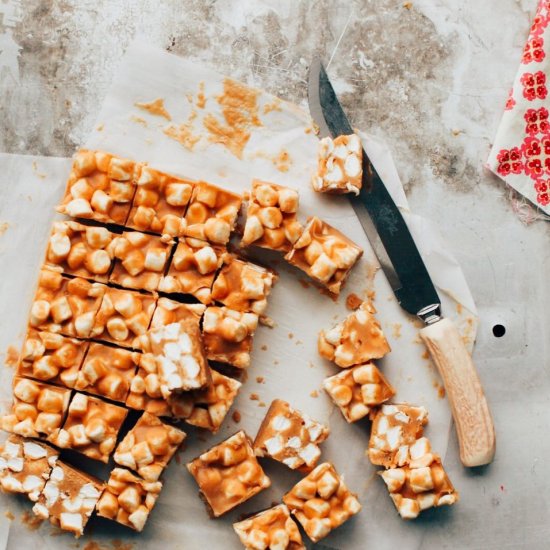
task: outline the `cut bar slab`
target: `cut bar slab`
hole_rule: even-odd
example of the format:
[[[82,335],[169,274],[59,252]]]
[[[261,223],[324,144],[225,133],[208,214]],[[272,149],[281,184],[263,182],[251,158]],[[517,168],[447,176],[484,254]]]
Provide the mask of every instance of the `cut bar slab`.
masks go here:
[[[151,322],[151,329],[155,329],[177,322],[187,319],[193,320],[199,325],[202,316],[206,308],[204,304],[187,304],[178,302],[161,296],[158,300],[156,309]]]

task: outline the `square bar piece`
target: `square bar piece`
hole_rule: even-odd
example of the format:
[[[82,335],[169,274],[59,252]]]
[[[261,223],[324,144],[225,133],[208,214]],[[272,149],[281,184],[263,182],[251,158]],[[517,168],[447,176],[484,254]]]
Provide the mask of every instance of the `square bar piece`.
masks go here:
[[[48,479],[52,469],[55,465],[59,456],[59,452],[48,445],[38,442],[27,440],[12,434],[0,447],[0,488],[7,493],[19,493],[26,494],[31,501],[36,502]]]
[[[121,524],[140,532],[142,531],[161,491],[163,484],[159,481],[146,481],[136,476],[126,469],[120,468],[114,468],[111,472],[109,479],[101,496],[96,506],[98,516],[113,520]]]
[[[31,329],[27,334],[20,357],[16,374],[23,377],[32,378],[53,384],[63,385],[69,388],[73,388],[86,353],[89,343],[50,332],[39,332]]]
[[[11,413],[4,416],[0,419],[0,427],[4,430],[25,437],[45,438],[53,442],[52,438],[61,426],[68,407],[71,393],[70,389],[50,385],[16,376],[13,381],[13,405]]]
[[[377,413],[372,423],[368,452],[368,457],[373,464],[391,468],[408,464],[411,458],[411,447],[422,437],[424,425],[428,423],[428,413],[424,407],[418,407],[405,404],[393,404],[389,405],[383,405]]]
[[[318,166],[317,173],[312,180],[312,185],[315,191],[332,194],[354,193],[358,195],[362,186],[362,146],[359,138],[356,134],[338,136],[334,140],[330,137],[326,137],[320,140],[318,151]]]
[[[409,466],[384,470],[377,473],[383,478],[392,499],[401,517],[405,519],[414,519],[425,509],[445,505],[451,505],[458,501],[459,497],[447,475],[438,456],[429,452],[429,443],[425,438],[421,438],[418,443],[421,443],[425,454],[421,456],[422,450],[420,450],[416,459],[412,461]],[[411,448],[411,453],[415,454],[413,449],[419,445],[415,444]]]
[[[288,493],[283,496],[283,501],[288,507],[290,511],[300,523],[311,540],[316,542],[327,536],[332,530],[338,527],[362,509],[356,495],[349,490],[342,479],[338,474],[332,464],[325,462],[316,467],[313,471],[295,485]]]
[[[290,251],[293,245],[298,239],[303,231],[303,227],[297,218],[297,213],[299,202],[298,192],[292,189],[264,181],[254,180],[252,186],[252,191],[249,197],[246,221],[241,246],[245,247],[252,245],[284,252]]]
[[[215,244],[224,245],[229,241],[230,234],[234,227],[242,202],[242,197],[235,193],[220,188],[201,180],[195,186],[192,197],[185,216],[187,227],[185,231],[185,235],[210,242]]]
[[[135,471],[146,481],[157,481],[165,468],[186,436],[185,432],[162,422],[155,416],[144,412],[133,428],[127,434],[118,446],[114,454],[114,461],[118,464],[129,468]]]
[[[307,415],[293,408],[285,401],[276,398],[272,403],[260,427],[254,443],[254,451],[256,456],[263,457],[267,456],[284,464],[292,469],[302,469],[308,472],[315,466],[321,454],[319,444],[326,440],[330,433],[329,428],[313,420]]]
[[[211,370],[211,382],[206,389],[189,392],[185,392],[179,395],[174,395],[168,399],[172,415],[178,419],[183,419],[187,423],[216,433],[227,415],[242,384],[238,381]]]
[[[187,464],[187,468],[198,484],[201,496],[205,501],[210,514],[214,517],[218,517],[246,501],[264,489],[270,486],[271,482],[262,469],[255,456],[249,439],[244,431],[240,431],[202,454],[191,462]]]
[[[333,376],[326,378],[322,385],[334,402],[338,406],[349,423],[354,422],[368,415],[372,407],[381,405],[395,395],[395,391],[386,379],[373,363],[368,363],[345,370]]]
[[[199,327],[201,318],[206,308],[204,304],[189,304],[177,302],[166,297],[162,297],[158,299],[156,308],[152,319],[150,328],[154,329],[158,328],[187,319],[194,320]]]
[[[180,238],[167,274],[161,279],[158,290],[170,294],[191,294],[204,304],[209,304],[211,300],[211,290],[216,272],[221,265],[224,251],[221,247],[211,245],[205,241],[193,238]]]
[[[262,316],[267,307],[267,298],[277,278],[273,272],[259,265],[237,259],[231,255],[226,255],[225,264],[215,281],[212,290],[212,299],[236,311],[252,312]]]
[[[136,174],[141,167],[133,161],[116,157],[108,153],[98,151],[80,150],[73,158],[73,163],[62,204],[57,208],[59,212],[75,218],[93,219],[100,222],[124,225],[130,212],[131,204],[136,189],[135,178]]]
[[[37,503],[33,507],[33,513],[42,519],[48,519],[54,525],[71,532],[77,537],[81,536],[103,490],[104,484],[99,480],[59,460],[53,469]]]
[[[90,393],[116,401],[124,403],[129,392],[131,382],[135,375],[141,354],[124,349],[111,347],[97,343],[91,343],[82,367],[78,374],[74,389]]]
[[[98,283],[92,283],[80,278],[71,279],[65,278],[59,273],[43,268],[40,273],[38,288],[31,307],[29,322],[33,328],[73,337],[88,338],[91,332],[95,316],[100,306],[106,286]]]
[[[132,206],[126,226],[141,231],[148,231],[162,235],[164,240],[170,240],[175,237],[182,236],[186,225],[184,218],[187,205],[190,201],[194,185],[189,181],[158,171],[147,166],[142,166],[137,185],[137,189],[133,199]]]
[[[251,517],[239,522],[233,524],[233,528],[239,537],[246,549],[255,549],[300,550],[305,550],[306,548],[303,542],[297,525],[291,517],[288,508],[284,503],[263,511]]]
[[[310,217],[306,227],[300,237],[294,244],[293,249],[284,257],[288,262],[302,270],[310,277],[336,295],[340,293],[342,287],[353,266],[363,253],[362,249],[333,227],[316,217]]]
[[[104,227],[88,226],[72,221],[58,221],[53,223],[53,228],[48,243],[45,262],[45,267],[68,274],[94,280],[106,284],[113,264],[116,235]]]
[[[252,338],[258,324],[258,314],[240,312],[224,307],[207,307],[203,319],[203,338],[208,360],[227,363],[238,368],[247,368],[250,364],[250,354],[252,346]]]
[[[107,288],[103,300],[95,318],[90,337],[99,340],[109,342],[125,347],[140,349],[140,343],[139,338],[148,330],[156,305],[156,299],[152,296],[126,290]]]
[[[60,448],[69,448],[81,453],[95,460],[107,463],[116,443],[118,434],[128,412],[125,408],[108,403],[100,399],[77,392],[73,397],[70,403],[67,417],[61,429],[50,440]]]
[[[367,302],[363,302],[359,309],[351,313],[341,322],[328,331],[321,331],[318,340],[318,350],[320,355],[333,362],[340,367],[344,368],[368,362],[373,359],[378,359],[392,351],[383,333],[379,323],[374,316],[376,310]]]
[[[114,252],[116,259],[114,267],[109,279],[111,283],[114,283],[129,289],[155,291],[158,287],[160,281],[164,274],[169,259],[173,241],[166,243],[158,237],[135,231],[133,232],[124,232],[121,236],[117,237]]]

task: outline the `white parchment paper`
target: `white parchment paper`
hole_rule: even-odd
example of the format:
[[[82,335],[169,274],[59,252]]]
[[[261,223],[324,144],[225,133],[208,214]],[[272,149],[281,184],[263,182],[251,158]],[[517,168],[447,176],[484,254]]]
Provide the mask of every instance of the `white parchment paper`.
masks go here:
[[[396,302],[348,200],[321,196],[313,192],[308,183],[316,162],[317,139],[311,131],[310,116],[293,105],[281,101],[277,111],[262,108],[273,103],[274,97],[262,92],[258,99],[261,125],[255,128],[240,160],[221,145],[209,142],[201,122],[205,113],[221,114],[216,97],[223,89],[223,77],[163,51],[135,44],[124,57],[98,119],[98,126],[85,145],[148,162],[161,169],[192,178],[204,179],[239,192],[249,188],[252,178],[261,178],[300,189],[300,217],[316,214],[344,232],[366,251],[353,271],[339,300],[335,302],[304,281],[306,276],[283,263],[280,257],[261,252],[255,256],[279,270],[280,278],[271,296],[268,313],[277,326],[258,330],[248,377],[234,406],[242,415],[239,424],[228,418],[216,436],[189,428],[185,448],[164,474],[165,486],[144,532],[138,535],[111,523],[95,519],[79,545],[87,550],[103,548],[141,548],[222,549],[242,548],[230,524],[242,515],[280,502],[280,498],[301,476],[270,460],[262,461],[273,486],[221,519],[210,520],[184,463],[241,428],[254,436],[272,399],[281,398],[330,426],[332,434],[322,448],[322,460],[331,460],[364,505],[362,512],[315,547],[348,550],[366,548],[417,548],[425,521],[405,522],[399,519],[383,484],[364,455],[368,440],[368,421],[348,425],[320,388],[323,379],[339,370],[319,357],[316,349],[317,333],[346,315],[345,298],[351,291],[362,297],[374,291],[374,304],[393,351],[378,364],[398,391],[396,400],[426,405],[431,418],[427,431],[435,450],[445,455],[451,422],[447,400],[441,395],[441,381],[417,337],[418,322],[404,313]],[[0,155],[0,267],[0,352],[22,341],[27,316],[55,205],[62,196],[69,160]],[[403,189],[388,149],[376,139],[362,136],[366,148],[408,222],[443,301],[443,312],[458,323],[469,345],[473,344],[477,323],[475,305],[460,268],[429,221],[410,213]],[[15,520],[0,514],[0,545],[11,550],[34,547],[75,548],[72,537],[45,524],[33,531],[20,520],[24,511],[31,508],[27,501],[8,495],[0,495],[3,510],[10,510]],[[162,97],[175,125],[187,121],[192,109],[198,113],[193,122],[193,132],[202,137],[192,151],[162,133],[169,121],[136,108],[134,102],[146,102]],[[0,398],[4,407],[9,403],[12,369],[1,370]],[[197,93],[199,83],[204,83],[205,109],[196,109],[186,96]],[[277,169],[280,152],[290,156],[285,171]],[[437,511],[427,513],[428,521],[437,519]],[[250,394],[257,394],[259,400],[250,400]],[[120,541],[136,546],[120,547]]]

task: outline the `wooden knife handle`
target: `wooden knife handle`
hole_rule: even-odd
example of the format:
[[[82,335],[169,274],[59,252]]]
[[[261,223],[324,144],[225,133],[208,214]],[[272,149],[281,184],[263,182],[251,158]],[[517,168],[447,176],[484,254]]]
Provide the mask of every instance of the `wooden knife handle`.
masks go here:
[[[496,442],[493,421],[477,371],[457,329],[453,322],[448,319],[442,319],[420,330],[420,335],[425,344],[443,379],[456,427],[460,450],[460,457],[464,466],[469,467],[481,466],[490,463],[494,458]]]

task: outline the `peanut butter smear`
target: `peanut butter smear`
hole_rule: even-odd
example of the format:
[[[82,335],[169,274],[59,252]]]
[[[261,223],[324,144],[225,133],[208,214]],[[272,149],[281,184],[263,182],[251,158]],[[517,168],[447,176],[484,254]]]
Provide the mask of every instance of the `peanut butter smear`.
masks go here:
[[[164,105],[164,98],[158,98],[153,101],[149,102],[136,102],[134,105],[148,112],[153,115],[163,117],[170,121],[172,118],[168,111],[166,109]]]

